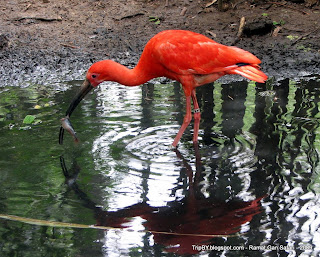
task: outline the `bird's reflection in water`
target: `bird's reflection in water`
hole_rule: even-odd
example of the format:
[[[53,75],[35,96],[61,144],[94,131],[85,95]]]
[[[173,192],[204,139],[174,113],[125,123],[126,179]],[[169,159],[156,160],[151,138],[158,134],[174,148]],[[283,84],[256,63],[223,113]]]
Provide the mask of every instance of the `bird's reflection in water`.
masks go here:
[[[242,225],[252,220],[253,216],[261,212],[261,197],[252,201],[233,201],[223,202],[212,197],[206,198],[201,194],[198,184],[199,173],[201,172],[201,164],[199,152],[196,148],[196,172],[194,177],[191,167],[178,150],[176,150],[176,156],[182,160],[184,170],[188,173],[189,181],[189,187],[188,192],[182,200],[176,201],[168,202],[166,206],[157,207],[151,206],[146,202],[138,203],[116,211],[107,211],[102,209],[83,192],[76,183],[76,179],[80,171],[80,167],[74,162],[68,171],[63,157],[61,155],[61,166],[66,179],[66,183],[78,196],[82,201],[84,206],[93,210],[96,221],[98,226],[106,226],[118,228],[127,228],[131,217],[142,217],[145,221],[143,225],[147,231],[153,234],[154,242],[163,246],[167,252],[173,252],[179,254],[189,254],[198,253],[199,249],[195,249],[194,245],[213,245],[212,238],[233,235],[240,231]]]

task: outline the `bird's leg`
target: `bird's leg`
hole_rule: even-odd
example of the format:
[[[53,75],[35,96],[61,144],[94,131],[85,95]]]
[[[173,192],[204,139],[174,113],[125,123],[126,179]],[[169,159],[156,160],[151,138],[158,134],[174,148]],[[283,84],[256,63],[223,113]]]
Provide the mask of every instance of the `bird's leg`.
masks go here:
[[[198,137],[199,127],[201,116],[200,109],[197,100],[195,90],[192,90],[191,96],[193,101],[194,111],[194,126],[193,139],[193,143],[196,145],[198,142]]]
[[[191,119],[192,119],[191,108],[191,96],[186,96],[186,112],[183,123],[181,127],[172,144],[173,147],[176,147],[185,130],[190,123]]]

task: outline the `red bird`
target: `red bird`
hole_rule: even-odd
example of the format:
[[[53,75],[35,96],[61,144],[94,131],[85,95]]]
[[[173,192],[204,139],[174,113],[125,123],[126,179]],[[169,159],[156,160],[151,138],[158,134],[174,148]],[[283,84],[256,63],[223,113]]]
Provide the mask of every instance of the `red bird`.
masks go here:
[[[111,60],[105,60],[94,63],[89,69],[84,82],[79,93],[74,99],[67,110],[66,117],[68,119],[75,108],[85,95],[93,88],[105,81],[112,81],[117,82],[126,86],[135,86],[140,85],[156,77],[166,77],[180,82],[183,88],[186,98],[186,114],[182,125],[172,144],[175,148],[192,118],[191,107],[191,98],[193,102],[194,114],[194,127],[193,142],[197,145],[200,117],[200,111],[195,92],[196,87],[212,82],[224,75],[229,74],[238,74],[244,77],[257,82],[264,83],[268,77],[259,69],[260,60],[252,54],[236,47],[231,47],[220,44],[200,34],[189,31],[179,30],[167,30],[159,33],[152,38],[146,45],[136,68],[130,69],[124,66]],[[60,143],[62,143],[63,133],[63,128],[60,129]]]

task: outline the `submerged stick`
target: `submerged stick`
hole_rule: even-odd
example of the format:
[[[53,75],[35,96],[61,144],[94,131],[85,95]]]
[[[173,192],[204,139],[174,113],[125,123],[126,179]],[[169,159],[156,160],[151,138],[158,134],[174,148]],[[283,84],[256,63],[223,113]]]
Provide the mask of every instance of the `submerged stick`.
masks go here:
[[[169,232],[161,231],[145,230],[141,230],[137,231],[132,229],[124,228],[120,228],[108,226],[90,225],[74,223],[62,222],[53,221],[39,220],[41,219],[28,218],[12,215],[4,214],[0,214],[0,219],[3,219],[13,221],[21,222],[26,224],[42,226],[56,227],[67,228],[91,229],[106,230],[116,229],[120,230],[124,230],[130,232],[149,232],[155,234],[162,234],[180,236],[188,236],[211,237],[234,237],[239,236],[239,233],[232,235],[215,235],[203,234],[181,233]]]

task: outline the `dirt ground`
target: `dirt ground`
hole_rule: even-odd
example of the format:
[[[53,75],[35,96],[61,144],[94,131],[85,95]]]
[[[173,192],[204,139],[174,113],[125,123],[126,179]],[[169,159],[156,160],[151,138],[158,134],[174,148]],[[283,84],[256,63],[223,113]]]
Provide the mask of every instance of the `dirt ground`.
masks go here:
[[[223,6],[224,11],[219,11],[217,2],[210,0],[122,0],[117,1],[107,0],[85,0],[81,1],[71,0],[37,0],[29,1],[12,0],[8,1],[0,1],[0,56],[1,64],[0,71],[3,83],[22,83],[27,79],[32,78],[35,72],[42,74],[43,81],[55,73],[63,79],[76,79],[83,76],[83,71],[89,67],[92,62],[104,59],[111,58],[132,67],[137,61],[147,41],[158,32],[168,29],[186,29],[204,34],[218,42],[228,45],[234,44],[255,54],[262,60],[262,68],[269,76],[273,76],[277,79],[298,77],[303,75],[320,73],[320,8],[318,0],[298,1],[303,3],[283,2],[272,2],[249,0],[235,0]],[[241,17],[245,17],[246,25],[242,36],[236,40]]]

